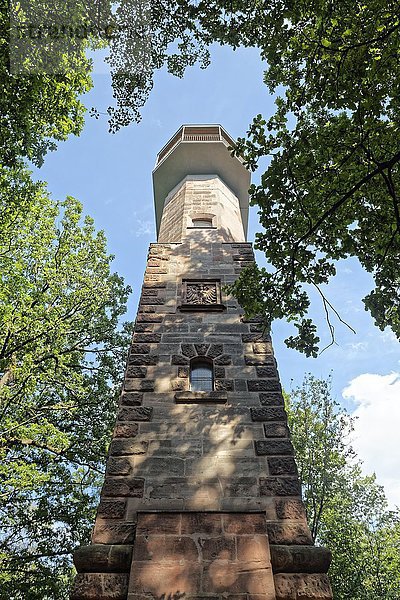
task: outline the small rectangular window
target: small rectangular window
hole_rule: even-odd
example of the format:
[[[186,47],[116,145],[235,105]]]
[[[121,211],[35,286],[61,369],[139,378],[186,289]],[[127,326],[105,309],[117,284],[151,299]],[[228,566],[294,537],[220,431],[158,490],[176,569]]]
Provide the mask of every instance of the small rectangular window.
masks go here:
[[[212,226],[212,220],[210,219],[192,219],[193,227],[200,228],[211,228]]]

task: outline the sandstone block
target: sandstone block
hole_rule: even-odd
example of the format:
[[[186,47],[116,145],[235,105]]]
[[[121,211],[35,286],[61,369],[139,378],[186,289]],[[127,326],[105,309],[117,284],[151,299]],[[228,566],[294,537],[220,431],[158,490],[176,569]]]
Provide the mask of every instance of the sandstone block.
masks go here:
[[[265,366],[269,365],[272,367],[276,366],[275,365],[275,360],[273,356],[271,355],[261,354],[258,354],[254,355],[245,355],[244,360],[245,358],[245,363],[246,365],[255,366]]]
[[[97,517],[104,519],[123,519],[125,515],[126,507],[126,499],[121,500],[101,498],[97,511]]]
[[[280,498],[275,500],[276,512],[278,519],[294,519],[306,519],[304,506],[300,499],[294,498]]]
[[[267,438],[287,437],[289,435],[289,431],[287,425],[281,422],[268,422],[263,424],[264,433]]]
[[[114,437],[131,438],[136,436],[138,432],[139,427],[137,423],[125,422],[117,422],[117,423],[114,429]]]
[[[227,561],[231,561],[236,560],[236,548],[234,536],[224,536],[226,537],[200,538],[199,543],[202,553],[202,559],[206,561],[222,560]]]
[[[127,369],[126,370],[126,377],[131,378],[142,378],[146,377],[147,372],[147,368],[132,365],[128,365]]]
[[[269,421],[277,421],[281,420],[286,421],[287,417],[286,413],[283,407],[268,406],[259,408],[257,407],[251,407],[250,411],[252,420],[256,422]]]
[[[140,354],[134,355],[136,354],[130,354],[128,363],[130,364],[128,365],[136,365],[140,366],[142,365],[146,366],[148,365],[152,366],[158,364],[159,357],[157,355],[151,354],[146,355]]]
[[[171,360],[171,364],[174,365],[187,365],[188,363],[189,362],[187,357],[186,356],[178,355],[172,355]]]
[[[120,397],[120,401],[121,405],[128,406],[139,406],[142,404],[143,398],[143,393],[137,392],[122,392],[121,396]]]
[[[107,497],[143,497],[144,485],[144,479],[140,478],[124,477],[106,477],[101,494]]]
[[[300,483],[297,477],[260,477],[260,496],[300,496],[301,492],[301,488]]]
[[[148,445],[148,441],[137,441],[136,438],[118,438],[112,440],[110,447],[110,456],[138,455],[145,454],[147,451]]]
[[[238,534],[265,534],[267,530],[265,514],[258,513],[250,514],[245,514],[238,513],[236,514],[223,514],[223,523],[224,533]]]
[[[259,440],[255,441],[255,451],[258,456],[269,455],[292,455],[294,451],[290,440],[286,439],[270,439],[266,440]]]
[[[150,351],[150,346],[147,344],[139,344],[135,343],[131,345],[130,353],[133,355],[134,354],[148,354]]]
[[[271,364],[272,365],[256,366],[256,369],[257,377],[264,378],[268,378],[277,377],[278,375],[277,370],[275,365]]]
[[[278,379],[266,379],[262,380],[247,380],[248,391],[262,392],[265,391],[278,391],[281,389],[280,384]]]
[[[71,600],[126,600],[128,589],[128,574],[96,573],[80,573],[76,576],[70,597]]]
[[[73,560],[76,570],[80,573],[84,572],[88,573],[92,572],[103,573],[107,572],[112,573],[129,573],[132,556],[132,546],[128,545],[109,545],[94,544],[86,546],[81,546],[75,549],[73,556]]]
[[[274,456],[268,458],[269,471],[271,475],[297,475],[297,467],[295,461],[293,457],[279,456]]]
[[[281,573],[274,576],[276,596],[276,600],[332,600],[333,597],[328,578],[326,574],[286,574]]]
[[[254,355],[255,354],[271,354],[273,353],[271,341],[259,341],[254,343],[252,347]]]
[[[182,534],[211,534],[219,536],[222,534],[222,518],[221,514],[215,513],[184,513],[182,516]]]
[[[281,392],[265,392],[259,394],[260,402],[261,406],[283,406],[284,404],[284,400]]]
[[[143,535],[147,536],[151,534],[156,534],[162,531],[163,534],[181,534],[181,524],[182,518],[180,513],[141,513],[138,517],[137,530],[137,534]]]
[[[181,347],[181,351],[182,355],[187,357],[188,358],[192,358],[196,356],[197,354],[196,350],[194,348],[193,344],[182,344]]]
[[[121,421],[150,421],[152,417],[153,411],[153,407],[137,406],[122,406],[118,412],[118,419]]]
[[[130,545],[134,543],[136,528],[136,523],[132,522],[121,521],[119,522],[115,520],[102,520],[98,519],[97,518],[92,537],[92,544],[105,544]]]
[[[216,358],[222,354],[223,354],[223,345],[221,344],[211,344],[207,353],[208,358]]]
[[[271,545],[274,544],[283,545],[287,544],[306,545],[312,545],[313,541],[308,527],[307,522],[291,521],[286,520],[282,522],[268,522],[267,527],[269,540]]]
[[[274,573],[327,573],[329,568],[332,556],[330,551],[324,547],[307,546],[285,545],[274,545],[270,547],[271,553],[271,562]]]

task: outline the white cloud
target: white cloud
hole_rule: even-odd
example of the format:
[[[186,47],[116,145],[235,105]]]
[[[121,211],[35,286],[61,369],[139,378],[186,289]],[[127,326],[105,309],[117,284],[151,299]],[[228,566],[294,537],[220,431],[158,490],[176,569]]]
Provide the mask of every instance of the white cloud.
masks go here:
[[[383,484],[391,507],[400,506],[400,462],[399,441],[400,419],[400,373],[392,373],[388,375],[382,375],[365,373],[352,380],[342,393],[343,397],[348,400],[352,400],[357,406],[352,415],[356,417],[353,447],[364,464],[365,473],[376,472],[378,483]]]

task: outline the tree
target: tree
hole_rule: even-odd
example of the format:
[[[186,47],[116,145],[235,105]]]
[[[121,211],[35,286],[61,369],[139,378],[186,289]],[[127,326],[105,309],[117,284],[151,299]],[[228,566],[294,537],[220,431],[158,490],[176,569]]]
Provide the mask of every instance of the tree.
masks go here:
[[[293,322],[297,332],[286,340],[285,344],[315,357],[319,350],[315,324],[308,316],[310,300],[306,285],[316,289],[324,306],[332,344],[335,339],[334,318],[342,319],[326,297],[324,286],[335,275],[338,261],[347,257],[357,257],[364,269],[372,274],[376,286],[364,299],[365,306],[381,330],[388,326],[400,337],[400,292],[397,268],[400,252],[399,161],[400,10],[397,2],[378,0],[361,2],[323,0],[311,2],[222,0],[158,0],[151,2],[131,0],[117,5],[116,19],[121,28],[110,45],[110,60],[117,106],[110,109],[110,127],[113,131],[140,117],[140,110],[152,88],[153,72],[165,64],[174,75],[182,76],[186,67],[199,59],[203,67],[209,62],[207,47],[213,42],[233,46],[257,46],[268,65],[264,80],[272,94],[284,88],[284,94],[276,100],[276,112],[268,121],[258,114],[245,137],[239,139],[234,151],[244,156],[250,169],[256,169],[260,158],[268,156],[271,161],[258,186],[251,187],[251,203],[258,206],[263,231],[256,236],[256,248],[264,251],[271,268],[245,270],[231,289],[250,315],[261,314],[268,329],[275,318],[286,318]],[[130,44],[129,19],[141,25],[143,34]]]
[[[67,598],[68,579],[71,573],[70,555],[77,544],[88,541],[111,428],[115,415],[116,397],[129,339],[129,327],[119,328],[119,321],[125,310],[129,290],[118,275],[111,273],[104,233],[95,231],[93,221],[87,217],[82,221],[82,207],[72,197],[58,204],[49,197],[43,184],[31,182],[29,173],[18,167],[11,179],[3,173],[0,212],[0,484],[0,523],[1,598],[38,600]]]
[[[351,437],[354,421],[331,397],[330,381],[319,380],[306,375],[302,387],[293,391],[287,398],[286,407],[302,485],[307,517],[313,537],[317,543],[330,547],[333,557],[330,574],[335,600],[368,600],[398,598],[400,591],[399,567],[400,563],[400,512],[389,510],[382,486],[377,485],[375,475],[363,476],[361,469],[361,464],[351,447]]]

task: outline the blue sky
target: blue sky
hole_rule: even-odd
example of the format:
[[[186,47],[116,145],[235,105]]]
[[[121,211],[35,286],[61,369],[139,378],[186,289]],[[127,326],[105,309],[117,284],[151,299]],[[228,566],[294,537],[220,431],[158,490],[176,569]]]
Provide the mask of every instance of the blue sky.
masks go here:
[[[149,242],[155,241],[154,217],[151,174],[157,153],[182,123],[221,123],[234,138],[244,135],[253,117],[260,112],[267,118],[274,112],[274,101],[263,82],[264,67],[255,49],[237,50],[215,47],[212,53],[212,64],[207,70],[191,67],[182,81],[162,71],[157,74],[153,91],[143,111],[143,119],[139,125],[133,124],[114,135],[108,133],[106,115],[97,120],[88,115],[85,129],[79,138],[71,138],[46,158],[44,166],[34,174],[47,182],[53,197],[59,199],[71,194],[83,203],[85,212],[95,219],[96,227],[105,231],[111,253],[115,255],[114,268],[134,288],[129,304],[128,319],[135,316]],[[335,323],[337,345],[329,348],[316,359],[307,358],[285,347],[283,340],[293,332],[287,323],[275,323],[273,327],[273,342],[283,385],[288,392],[292,386],[300,385],[306,371],[325,379],[332,370],[334,397],[358,417],[354,444],[365,464],[366,472],[376,471],[380,482],[384,483],[391,501],[400,504],[400,478],[393,474],[400,471],[400,459],[392,459],[396,449],[397,425],[400,419],[400,365],[399,344],[391,332],[379,332],[360,300],[372,288],[372,281],[355,260],[348,260],[338,266],[339,274],[326,290],[328,298],[355,330],[354,334],[338,322]],[[92,91],[82,98],[88,108],[94,106],[102,113],[113,102],[109,76],[98,61]],[[320,337],[328,343],[329,338],[320,301],[315,297],[312,314],[320,328]],[[250,215],[248,240],[252,242],[258,229],[257,210],[253,208]],[[266,259],[258,254],[258,264],[263,265]],[[252,181],[256,183],[261,173],[255,172]]]

